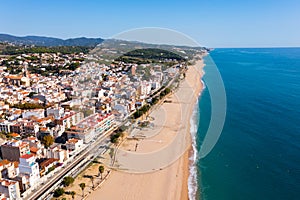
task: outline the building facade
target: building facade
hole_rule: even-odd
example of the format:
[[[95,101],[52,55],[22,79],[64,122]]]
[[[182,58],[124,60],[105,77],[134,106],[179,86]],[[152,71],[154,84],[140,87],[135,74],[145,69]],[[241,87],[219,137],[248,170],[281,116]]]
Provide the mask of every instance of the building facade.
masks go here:
[[[2,145],[1,146],[2,159],[6,159],[10,161],[16,161],[18,162],[20,157],[30,152],[29,144],[30,143],[17,140],[11,140],[13,141],[9,141]]]
[[[21,199],[20,194],[19,183],[17,181],[5,179],[0,179],[0,193],[4,195],[5,197],[6,198],[10,200],[19,200]]]

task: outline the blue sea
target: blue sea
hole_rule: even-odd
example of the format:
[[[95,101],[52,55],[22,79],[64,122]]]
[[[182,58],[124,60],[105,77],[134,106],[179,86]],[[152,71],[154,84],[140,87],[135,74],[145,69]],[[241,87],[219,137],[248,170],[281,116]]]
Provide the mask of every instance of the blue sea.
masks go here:
[[[215,49],[209,54],[220,71],[225,87],[227,99],[227,110],[225,124],[221,136],[212,151],[205,158],[197,160],[198,175],[197,180],[199,188],[197,199],[210,200],[283,200],[300,199],[300,48],[250,48],[236,49]],[[200,117],[196,139],[197,143],[197,149],[199,150],[210,121],[211,108],[209,91],[205,88],[198,102]],[[204,70],[209,73],[210,62],[205,59],[206,65]]]

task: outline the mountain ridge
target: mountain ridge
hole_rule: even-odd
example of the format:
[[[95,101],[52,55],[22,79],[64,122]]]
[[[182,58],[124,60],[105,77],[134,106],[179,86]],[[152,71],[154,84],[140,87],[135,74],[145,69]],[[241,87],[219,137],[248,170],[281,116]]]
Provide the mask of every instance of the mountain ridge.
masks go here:
[[[46,46],[87,46],[92,47],[97,45],[103,42],[105,40],[101,38],[92,38],[80,37],[76,38],[62,39],[53,37],[41,36],[31,36],[33,35],[25,36],[15,36],[13,35],[0,33],[0,42],[5,42],[12,43],[16,45],[25,45]]]

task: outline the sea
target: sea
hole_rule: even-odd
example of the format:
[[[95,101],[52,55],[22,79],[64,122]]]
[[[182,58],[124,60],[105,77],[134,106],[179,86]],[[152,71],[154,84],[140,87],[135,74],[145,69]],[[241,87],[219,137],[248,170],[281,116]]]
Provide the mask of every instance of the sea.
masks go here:
[[[210,68],[214,63],[220,72],[225,88],[227,101],[226,116],[223,130],[215,146],[206,157],[200,159],[196,155],[195,168],[190,169],[197,175],[194,183],[188,187],[198,187],[196,194],[190,194],[190,198],[208,200],[300,200],[300,48],[228,48],[213,50],[205,60],[206,65],[204,69],[206,74],[203,79],[204,83]],[[199,153],[211,120],[211,112],[212,108],[209,89],[206,87],[199,98],[196,110],[200,117],[196,121],[195,148]],[[190,188],[190,192],[194,190]]]

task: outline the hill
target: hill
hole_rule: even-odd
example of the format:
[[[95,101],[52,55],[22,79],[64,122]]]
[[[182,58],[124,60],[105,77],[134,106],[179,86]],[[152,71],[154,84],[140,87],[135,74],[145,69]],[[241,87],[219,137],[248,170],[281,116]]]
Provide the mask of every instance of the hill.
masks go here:
[[[186,59],[179,55],[171,51],[169,51],[162,49],[152,48],[149,48],[145,49],[137,49],[128,52],[116,59],[117,61],[121,61],[129,63],[147,63],[169,61],[186,61]]]
[[[50,37],[36,36],[28,36],[20,37],[7,34],[0,34],[0,42],[6,42],[18,45],[25,45],[46,46],[80,46],[93,47],[105,41],[101,38],[88,38],[84,37],[67,39],[65,40],[57,38]]]

